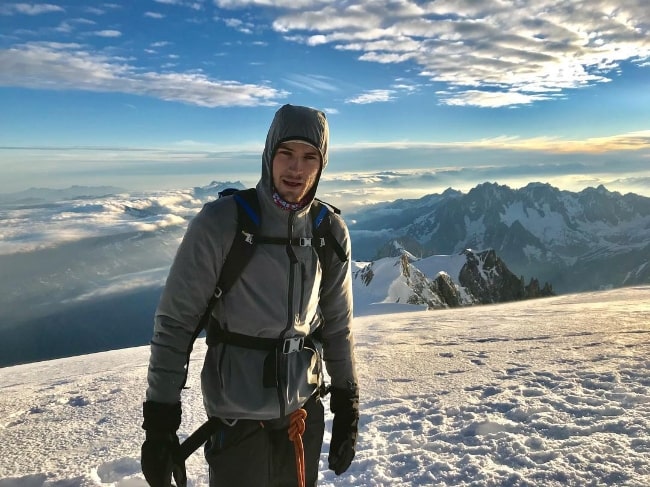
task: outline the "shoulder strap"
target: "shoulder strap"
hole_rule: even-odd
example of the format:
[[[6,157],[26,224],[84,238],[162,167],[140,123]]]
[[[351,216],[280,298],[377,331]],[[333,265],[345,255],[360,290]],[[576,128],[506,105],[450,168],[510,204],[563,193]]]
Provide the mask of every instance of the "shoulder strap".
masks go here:
[[[228,292],[252,257],[256,242],[255,237],[259,231],[260,223],[260,207],[255,188],[236,192],[233,196],[237,204],[237,230],[230,249],[223,266],[215,294],[217,298]]]
[[[186,354],[185,374],[180,389],[184,389],[186,384],[189,371],[190,356],[195,341],[203,330],[207,328],[214,307],[219,299],[224,293],[228,292],[252,257],[256,241],[254,237],[260,225],[260,207],[255,188],[235,192],[231,191],[224,194],[220,193],[220,197],[232,195],[237,203],[237,229],[229,252],[224,263],[216,289],[196,327],[189,342]]]
[[[313,224],[313,232],[314,236],[317,240],[317,244],[315,248],[323,265],[325,263],[326,249],[330,248],[334,251],[341,262],[345,262],[349,259],[344,250],[331,231],[331,211],[340,215],[340,209],[316,199],[313,203],[310,212]]]

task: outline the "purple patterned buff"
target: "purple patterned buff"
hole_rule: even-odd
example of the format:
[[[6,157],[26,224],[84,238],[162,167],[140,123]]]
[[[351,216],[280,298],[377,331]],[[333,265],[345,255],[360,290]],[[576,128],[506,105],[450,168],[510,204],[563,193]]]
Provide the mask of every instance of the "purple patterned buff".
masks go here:
[[[281,198],[277,191],[273,191],[273,199],[275,204],[285,210],[290,211],[296,211],[306,206],[306,202],[302,202],[294,203],[288,202]]]

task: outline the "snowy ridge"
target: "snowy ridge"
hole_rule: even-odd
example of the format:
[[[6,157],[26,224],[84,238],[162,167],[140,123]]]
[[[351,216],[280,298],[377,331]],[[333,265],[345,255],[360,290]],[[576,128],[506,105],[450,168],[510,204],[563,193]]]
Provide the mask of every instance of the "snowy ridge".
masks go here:
[[[356,318],[354,324],[361,395],[360,431],[356,457],[349,471],[338,477],[326,468],[332,416],[327,412],[327,427],[321,459],[319,487],[422,487],[427,486],[487,487],[491,486],[552,487],[599,485],[647,487],[650,481],[650,289],[645,286],[478,307],[372,315]],[[145,436],[140,428],[149,348],[141,347],[0,369],[0,487],[147,487],[139,468],[139,448]],[[205,420],[198,377],[206,345],[200,340],[191,359],[188,389],[183,392],[183,420],[179,433],[182,440]],[[207,487],[208,473],[200,451],[187,461],[190,487]]]
[[[398,255],[369,262],[353,262],[353,291],[356,314],[374,313],[378,305],[385,305],[390,303],[419,306],[428,309],[434,309],[501,302],[553,294],[551,290],[534,292],[512,273],[493,250],[478,252],[467,249],[457,255],[437,255],[424,258],[417,258],[394,241],[393,245]]]

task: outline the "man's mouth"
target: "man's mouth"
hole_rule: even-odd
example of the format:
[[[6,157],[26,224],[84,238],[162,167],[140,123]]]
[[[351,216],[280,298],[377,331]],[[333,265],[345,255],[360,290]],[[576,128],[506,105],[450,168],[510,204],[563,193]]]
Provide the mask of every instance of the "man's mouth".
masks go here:
[[[284,181],[283,179],[283,183],[288,186],[294,188],[300,187],[303,184],[299,181],[290,181],[285,179]]]

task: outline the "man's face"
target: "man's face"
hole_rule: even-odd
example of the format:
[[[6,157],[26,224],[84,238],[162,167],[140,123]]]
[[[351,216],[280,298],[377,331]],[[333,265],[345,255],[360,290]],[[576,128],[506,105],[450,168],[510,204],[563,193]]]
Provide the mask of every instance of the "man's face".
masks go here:
[[[273,184],[278,193],[283,200],[292,203],[298,203],[302,201],[313,186],[319,173],[321,165],[321,157],[319,151],[312,146],[297,142],[288,142],[280,144],[272,161]]]

